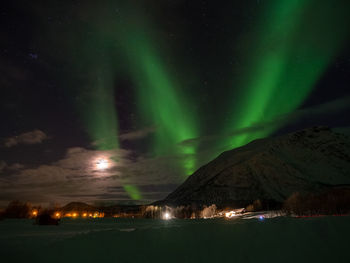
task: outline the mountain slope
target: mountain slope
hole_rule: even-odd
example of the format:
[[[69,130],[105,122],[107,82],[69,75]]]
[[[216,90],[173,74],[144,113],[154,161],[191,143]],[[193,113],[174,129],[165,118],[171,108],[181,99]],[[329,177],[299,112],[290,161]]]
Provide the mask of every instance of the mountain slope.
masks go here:
[[[328,127],[316,127],[276,137],[256,140],[242,147],[225,152],[209,163],[198,170],[192,175],[178,188],[159,203],[168,204],[191,204],[245,205],[257,199],[280,202],[284,200],[294,192],[317,192],[332,187],[350,184],[350,141],[347,136],[333,132]]]

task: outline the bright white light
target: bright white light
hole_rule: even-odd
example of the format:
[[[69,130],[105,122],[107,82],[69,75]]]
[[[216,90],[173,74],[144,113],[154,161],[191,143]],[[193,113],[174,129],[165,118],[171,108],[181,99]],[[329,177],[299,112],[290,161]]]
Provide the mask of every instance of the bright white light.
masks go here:
[[[231,212],[226,212],[225,215],[226,218],[231,218],[235,216],[236,215],[235,211],[229,211]]]
[[[98,159],[96,163],[96,168],[99,170],[103,170],[108,168],[109,166],[108,160],[106,159],[100,158],[102,159]]]
[[[171,218],[170,214],[167,212],[166,212],[163,217],[166,221],[167,220]]]

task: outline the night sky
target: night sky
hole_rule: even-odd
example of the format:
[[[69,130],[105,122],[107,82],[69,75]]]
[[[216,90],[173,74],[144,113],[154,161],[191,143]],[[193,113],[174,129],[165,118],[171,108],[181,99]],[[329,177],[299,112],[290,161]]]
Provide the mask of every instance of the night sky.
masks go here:
[[[163,198],[197,169],[223,152],[243,145],[255,139],[278,135],[317,125],[329,126],[340,132],[348,133],[350,125],[350,2],[346,0],[293,0],[203,1],[164,0],[122,1],[15,1],[3,2],[0,11],[1,40],[0,45],[0,121],[0,207],[15,199],[44,204],[64,204],[70,201],[82,201],[97,204],[146,203]]]

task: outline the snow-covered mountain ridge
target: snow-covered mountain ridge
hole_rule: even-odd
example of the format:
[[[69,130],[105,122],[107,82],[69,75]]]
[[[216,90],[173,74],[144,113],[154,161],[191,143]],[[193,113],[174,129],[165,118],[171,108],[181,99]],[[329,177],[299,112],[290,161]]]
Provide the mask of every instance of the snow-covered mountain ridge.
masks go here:
[[[330,187],[336,187],[350,185],[350,139],[345,135],[334,132],[326,127],[315,127],[277,137],[256,140],[246,145],[223,153],[215,159],[199,169],[180,186],[159,203],[178,204],[189,204],[194,203],[199,204],[238,205],[245,205],[257,199],[271,201],[282,202],[295,192],[317,192]]]

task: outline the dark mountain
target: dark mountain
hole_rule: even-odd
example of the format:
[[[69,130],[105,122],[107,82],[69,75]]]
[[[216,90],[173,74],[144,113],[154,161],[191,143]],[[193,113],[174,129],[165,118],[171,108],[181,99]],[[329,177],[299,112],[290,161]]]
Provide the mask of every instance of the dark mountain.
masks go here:
[[[292,194],[296,192],[303,193],[318,193],[331,188],[347,186],[350,184],[350,139],[345,135],[334,132],[326,127],[316,127],[276,137],[256,140],[246,145],[223,153],[206,165],[200,168],[179,187],[163,200],[155,203],[160,204],[178,205],[191,204],[207,205],[214,204],[221,206],[244,206],[259,198],[261,201],[281,203]]]

